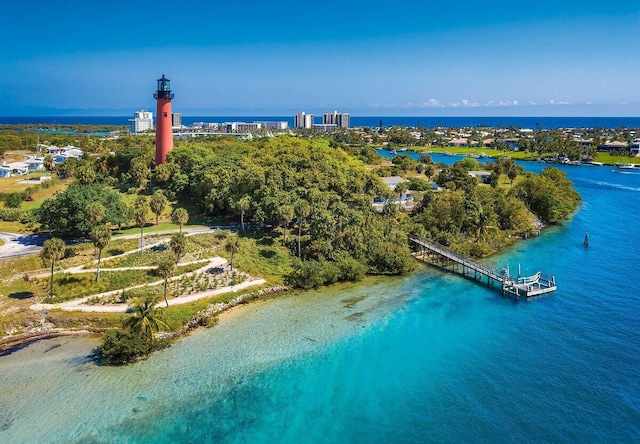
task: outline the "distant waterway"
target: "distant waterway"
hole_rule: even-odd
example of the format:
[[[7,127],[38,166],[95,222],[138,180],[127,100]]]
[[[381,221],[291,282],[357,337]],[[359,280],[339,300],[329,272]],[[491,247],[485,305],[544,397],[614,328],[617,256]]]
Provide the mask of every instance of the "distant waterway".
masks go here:
[[[611,167],[557,166],[566,171],[585,201],[569,224],[547,230],[542,236],[523,242],[486,262],[497,267],[521,265],[523,274],[542,270],[555,274],[559,288],[553,295],[519,303],[501,296],[497,290],[424,266],[408,277],[371,279],[362,285],[347,285],[287,296],[243,307],[224,317],[216,327],[201,330],[144,361],[124,368],[97,367],[89,356],[98,341],[85,338],[64,338],[42,341],[0,359],[0,443],[47,442],[145,443],[150,442],[294,443],[521,442],[640,442],[640,327],[637,261],[640,239],[635,233],[640,214],[640,175],[615,172]],[[548,165],[528,161],[524,167],[537,171]],[[582,244],[586,231],[591,239],[588,248]]]
[[[350,121],[351,126],[362,126],[377,127],[382,125],[386,127],[391,126],[416,127],[423,126],[429,128],[440,126],[449,127],[475,127],[482,126],[500,128],[505,128],[509,127],[534,129],[539,127],[544,129],[559,128],[605,128],[612,129],[624,127],[631,128],[640,128],[640,117],[484,117],[416,116],[405,117],[391,116],[351,116]],[[46,124],[51,123],[65,125],[129,125],[131,116],[14,116],[0,117],[0,124]],[[287,121],[292,128],[294,123],[293,115],[285,116],[191,116],[183,115],[182,120],[183,125],[190,125],[195,122],[205,122],[216,123],[239,121],[249,122],[258,121]],[[316,115],[316,123],[321,123],[321,115]],[[179,112],[178,108],[173,110]]]

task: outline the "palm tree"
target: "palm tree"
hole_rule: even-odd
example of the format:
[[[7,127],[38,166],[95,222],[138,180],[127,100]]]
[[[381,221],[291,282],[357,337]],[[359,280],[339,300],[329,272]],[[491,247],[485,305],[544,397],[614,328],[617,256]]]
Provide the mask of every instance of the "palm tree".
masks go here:
[[[302,223],[303,219],[309,217],[311,209],[307,201],[302,199],[297,202],[294,209],[295,215],[298,218],[297,222],[298,226],[298,237],[297,241],[298,247],[298,258],[301,258],[301,239]]]
[[[55,262],[63,257],[65,252],[66,246],[63,240],[59,238],[54,237],[45,241],[42,249],[40,254],[42,258],[46,259],[51,261],[50,293],[50,296],[53,296],[53,278]]]
[[[91,233],[91,237],[95,248],[98,249],[98,259],[96,277],[96,282],[98,282],[100,275],[100,271],[101,255],[103,250],[108,244],[111,238],[111,230],[105,225],[101,225],[94,227]]]
[[[244,236],[245,232],[245,225],[244,218],[246,211],[248,211],[251,205],[251,197],[248,195],[243,195],[236,203],[236,208],[240,211],[242,232]]]
[[[165,208],[167,204],[167,200],[162,191],[158,190],[152,194],[150,205],[151,209],[156,216],[156,225],[158,225],[159,220],[159,216]]]
[[[186,250],[187,239],[183,233],[174,233],[171,238],[170,243],[170,247],[174,254],[176,258],[175,262],[176,267],[181,257],[185,254]]]
[[[142,254],[143,248],[143,235],[144,225],[146,224],[148,211],[149,211],[149,205],[147,199],[143,196],[138,196],[134,204],[133,213],[133,219],[135,224],[139,226],[141,230],[140,241],[140,250]]]
[[[408,188],[408,182],[400,182],[395,186],[394,191],[394,192],[398,194],[399,199],[398,200],[398,205],[402,207],[402,196],[407,192]]]
[[[158,266],[156,270],[159,275],[164,279],[164,299],[167,307],[169,307],[167,296],[167,286],[169,277],[171,277],[176,267],[176,265],[173,261],[169,260],[164,260],[158,264]]]
[[[239,239],[237,236],[229,236],[225,245],[225,250],[229,253],[231,254],[231,262],[230,260],[231,271],[233,271],[233,267],[234,259],[235,254],[239,252],[240,248]]]
[[[186,209],[182,208],[177,208],[172,211],[171,217],[172,223],[176,224],[180,226],[180,233],[182,230],[182,226],[187,223],[189,219],[189,215]]]
[[[150,345],[153,341],[154,334],[162,327],[168,328],[167,324],[163,321],[156,307],[159,297],[148,294],[142,299],[136,300],[131,307],[132,316],[128,317],[123,323],[124,327],[129,329],[130,332],[137,336],[148,336]]]
[[[277,215],[280,221],[282,222],[284,231],[283,234],[285,242],[287,238],[287,227],[289,223],[294,217],[294,208],[290,205],[282,205],[277,208]]]

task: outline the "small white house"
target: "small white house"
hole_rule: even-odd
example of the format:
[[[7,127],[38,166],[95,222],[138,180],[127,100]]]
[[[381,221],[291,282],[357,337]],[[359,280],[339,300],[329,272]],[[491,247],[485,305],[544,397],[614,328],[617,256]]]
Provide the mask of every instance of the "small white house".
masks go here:
[[[60,148],[58,153],[52,156],[55,163],[60,163],[64,162],[67,158],[80,158],[84,155],[83,151],[79,148],[72,146],[68,146],[66,147]]]
[[[5,164],[4,162],[4,164],[0,166],[0,178],[11,177],[12,173],[12,168]]]
[[[630,150],[632,155],[638,157],[636,156],[640,156],[640,138],[633,140],[630,146]]]
[[[477,178],[483,183],[489,183],[490,179],[491,173],[487,171],[468,171],[468,174],[472,177]]]
[[[381,177],[382,180],[392,192],[394,192],[398,184],[408,182],[408,180],[403,178],[399,176],[391,176],[387,177]],[[413,205],[413,197],[410,190],[406,190],[401,196],[397,196],[391,199],[391,203],[398,203],[402,206]],[[387,199],[381,196],[374,198],[372,205],[380,207],[387,203]]]

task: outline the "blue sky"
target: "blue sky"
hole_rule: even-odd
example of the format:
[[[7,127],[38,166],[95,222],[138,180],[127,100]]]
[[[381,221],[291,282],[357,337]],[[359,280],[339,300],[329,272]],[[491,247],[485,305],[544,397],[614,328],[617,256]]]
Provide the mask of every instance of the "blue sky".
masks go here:
[[[303,110],[316,113],[337,110],[355,115],[568,116],[640,116],[640,3],[636,0],[528,1],[506,0],[412,1],[346,0],[330,2],[270,1],[219,2],[114,0],[109,2],[24,0],[3,2],[0,20],[0,78],[4,83],[0,115],[128,115],[138,108],[154,109],[155,80],[164,74],[172,80],[173,109],[187,115],[289,115]]]

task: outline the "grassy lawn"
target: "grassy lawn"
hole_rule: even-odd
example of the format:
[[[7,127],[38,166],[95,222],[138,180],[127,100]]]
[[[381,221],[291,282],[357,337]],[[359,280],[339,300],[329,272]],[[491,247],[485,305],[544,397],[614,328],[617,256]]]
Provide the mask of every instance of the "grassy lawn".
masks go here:
[[[109,271],[101,272],[99,281],[95,282],[95,273],[91,272],[83,273],[60,273],[54,274],[54,292],[56,296],[47,299],[46,302],[51,303],[57,303],[82,297],[109,291],[126,289],[126,287],[147,283],[155,282],[162,279],[157,274],[155,270],[124,270],[122,271]],[[178,267],[175,273],[177,275],[190,272],[202,267],[207,262],[202,262]],[[49,278],[46,277],[34,279],[35,284],[39,286],[44,292],[49,284]]]
[[[610,165],[614,165],[619,163],[623,163],[640,164],[640,158],[636,157],[618,156],[613,156],[607,152],[598,152],[596,156],[595,161]]]
[[[33,303],[32,297],[45,294],[42,290],[38,288],[31,282],[25,281],[22,277],[23,273],[30,271],[42,269],[42,265],[39,256],[30,256],[0,260],[0,314],[10,307],[14,309],[19,308],[23,308]]]
[[[246,237],[240,237],[240,250],[236,255],[234,259],[234,266],[254,276],[259,276],[267,279],[270,283],[279,284],[283,283],[283,276],[291,272],[293,259],[290,254],[289,249],[282,245],[282,235],[277,231],[269,233],[265,232],[254,232],[248,233]],[[231,260],[230,254],[221,248],[220,255],[228,260]]]
[[[20,209],[34,209],[39,207],[47,199],[51,198],[56,192],[65,190],[71,182],[71,180],[60,180],[56,179],[50,187],[45,189],[36,184],[20,184],[19,182],[26,179],[27,176],[0,178],[0,193],[6,193],[21,192],[30,187],[35,190],[32,195],[34,200],[21,202]],[[0,221],[0,231],[16,233],[32,233],[38,230],[39,224],[28,225],[17,222],[12,222]],[[31,177],[41,176],[44,174],[40,173],[31,173]]]

